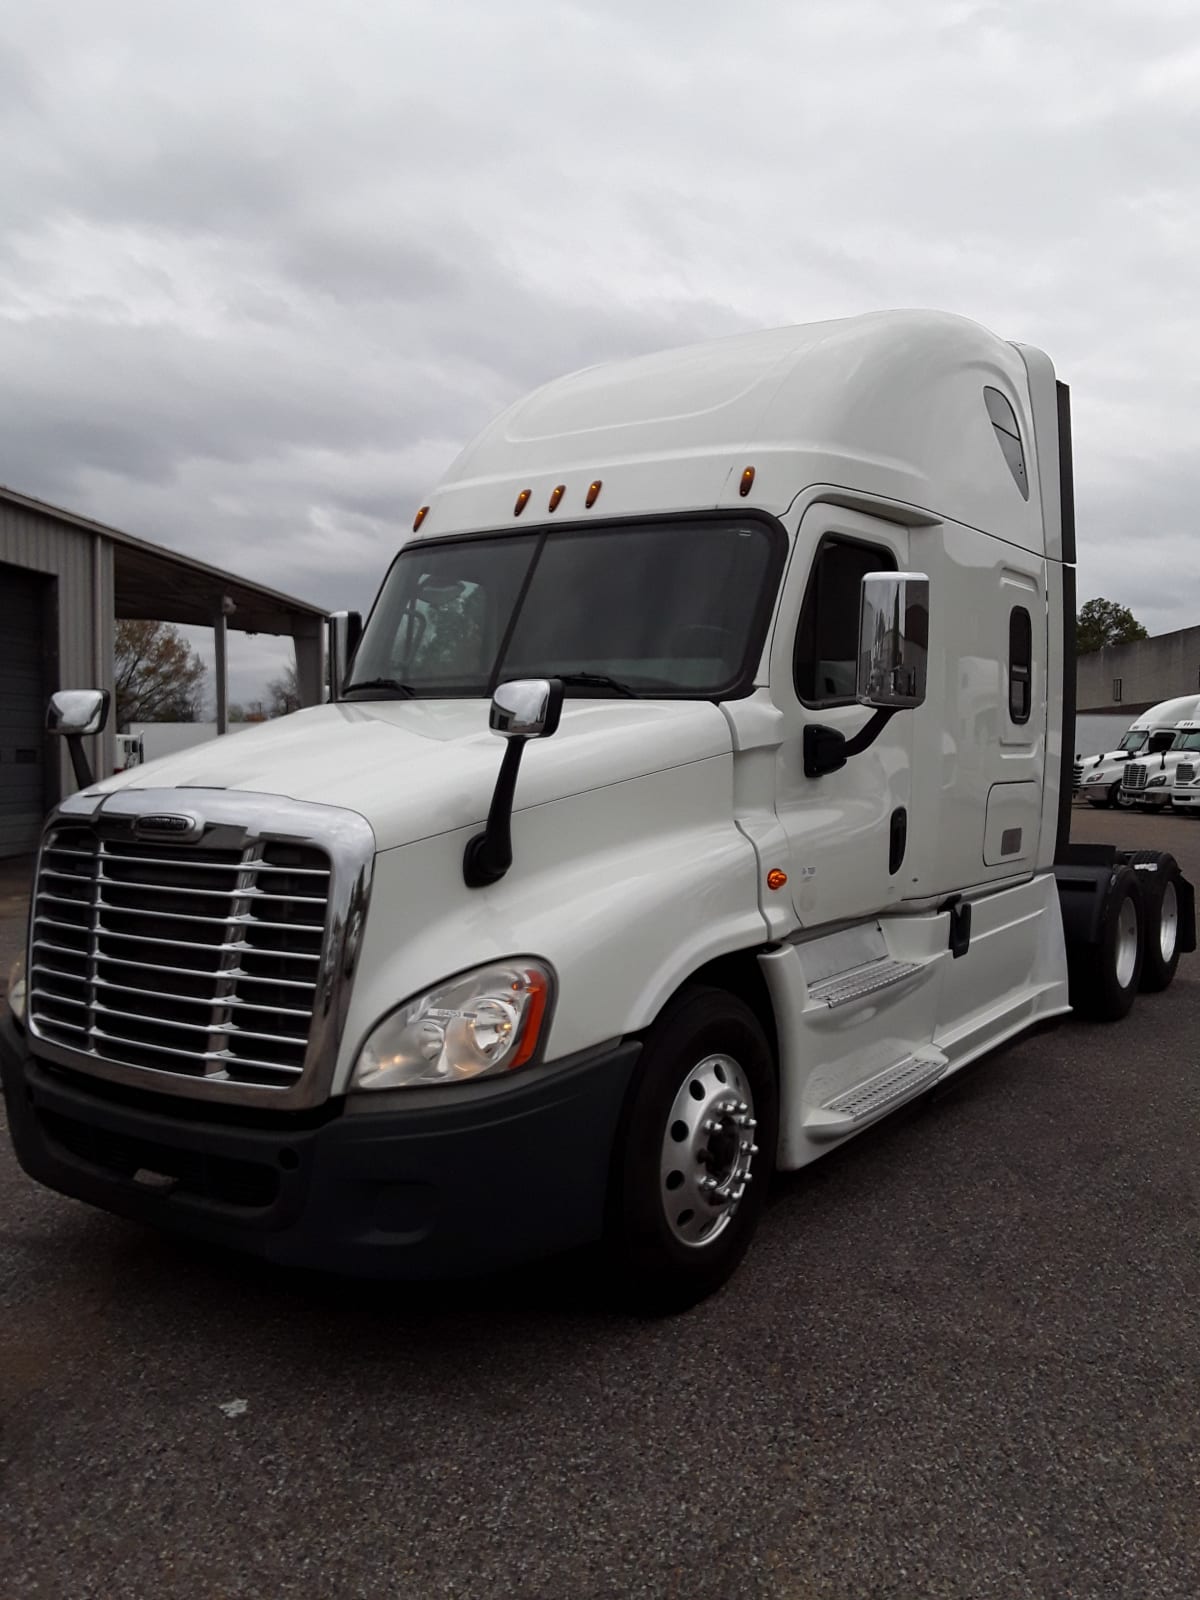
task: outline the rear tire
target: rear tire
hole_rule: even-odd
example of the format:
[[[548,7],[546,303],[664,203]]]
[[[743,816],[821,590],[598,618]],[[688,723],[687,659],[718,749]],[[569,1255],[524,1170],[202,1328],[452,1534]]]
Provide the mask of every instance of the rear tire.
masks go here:
[[[1182,875],[1176,859],[1168,852],[1143,850],[1131,853],[1127,859],[1130,868],[1136,872],[1144,902],[1144,956],[1140,983],[1143,992],[1158,992],[1166,989],[1174,978],[1181,952],[1180,896],[1178,883]]]
[[[662,1313],[684,1309],[714,1292],[732,1275],[746,1251],[764,1204],[773,1169],[778,1130],[778,1087],[772,1051],[756,1015],[737,997],[713,987],[686,989],[651,1027],[629,1095],[614,1155],[606,1244],[611,1264],[624,1291],[639,1309]]]
[[[1102,910],[1100,937],[1095,944],[1080,945],[1068,950],[1070,1004],[1078,1015],[1096,1021],[1116,1021],[1127,1015],[1139,990],[1144,958],[1144,899],[1138,876],[1127,866],[1119,866],[1112,875]]]

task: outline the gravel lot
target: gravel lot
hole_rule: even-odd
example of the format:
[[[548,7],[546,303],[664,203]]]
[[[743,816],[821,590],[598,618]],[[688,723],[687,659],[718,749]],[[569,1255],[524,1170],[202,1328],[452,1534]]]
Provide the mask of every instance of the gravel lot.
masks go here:
[[[606,1311],[576,1263],[450,1290],[366,1288],[291,1275],[166,1240],[33,1187],[0,1143],[0,1592],[16,1597],[299,1596],[752,1599],[756,1597],[1180,1597],[1200,1595],[1200,961],[1188,956],[1168,994],[1144,999],[1118,1027],[1065,1026],[994,1056],[928,1107],[893,1119],[780,1187],[749,1262],[722,1296],[677,1320],[642,1323]],[[1192,819],[1076,811],[1076,837],[1171,849],[1200,883],[1200,828]],[[19,937],[19,881],[0,883],[0,976]]]

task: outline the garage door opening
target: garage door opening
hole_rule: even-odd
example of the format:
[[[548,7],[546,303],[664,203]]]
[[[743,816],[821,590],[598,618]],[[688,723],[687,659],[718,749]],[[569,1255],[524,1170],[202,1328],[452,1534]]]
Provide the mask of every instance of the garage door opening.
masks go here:
[[[55,766],[49,757],[44,713],[52,681],[54,579],[0,563],[0,857],[20,856],[35,851],[44,815],[56,798]]]

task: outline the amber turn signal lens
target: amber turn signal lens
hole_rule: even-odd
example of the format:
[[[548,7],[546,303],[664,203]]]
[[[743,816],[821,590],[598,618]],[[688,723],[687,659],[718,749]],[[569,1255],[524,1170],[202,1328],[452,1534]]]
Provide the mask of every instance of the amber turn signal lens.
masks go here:
[[[514,516],[519,517],[525,508],[531,496],[531,491],[528,489],[523,489],[517,497],[514,509]]]
[[[787,874],[779,869],[772,869],[768,872],[766,881],[769,889],[776,892],[781,889],[788,883]]]
[[[743,498],[749,494],[754,482],[755,476],[755,468],[752,466],[747,466],[744,470],[741,477],[739,492]]]
[[[602,486],[602,480],[595,480],[589,486],[585,500],[585,504],[587,508],[591,508],[595,503],[600,493]]]
[[[413,532],[418,531],[429,511],[429,506],[427,505],[419,508],[415,516],[413,524]]]
[[[554,488],[549,499],[548,510],[552,513],[556,511],[565,493],[565,485],[560,484]]]

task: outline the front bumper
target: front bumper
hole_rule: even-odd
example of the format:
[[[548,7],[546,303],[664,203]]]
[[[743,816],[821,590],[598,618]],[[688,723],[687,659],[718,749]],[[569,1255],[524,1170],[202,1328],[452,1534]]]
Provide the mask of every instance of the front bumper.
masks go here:
[[[1173,805],[1180,808],[1189,807],[1200,808],[1200,788],[1190,788],[1174,790],[1171,795],[1171,800]]]
[[[1154,788],[1127,788],[1122,786],[1120,793],[1122,798],[1126,803],[1138,805],[1147,808],[1160,808],[1169,803],[1172,794],[1168,787],[1159,786]]]
[[[48,1187],[124,1216],[284,1263],[373,1277],[441,1277],[484,1272],[595,1240],[602,1230],[611,1153],[622,1104],[641,1045],[631,1040],[505,1079],[445,1089],[400,1091],[412,1100],[353,1111],[338,1101],[317,1117],[242,1114],[236,1121],[196,1106],[104,1085],[41,1063],[7,1017],[0,1021],[0,1059],[12,1141],[24,1171]]]

